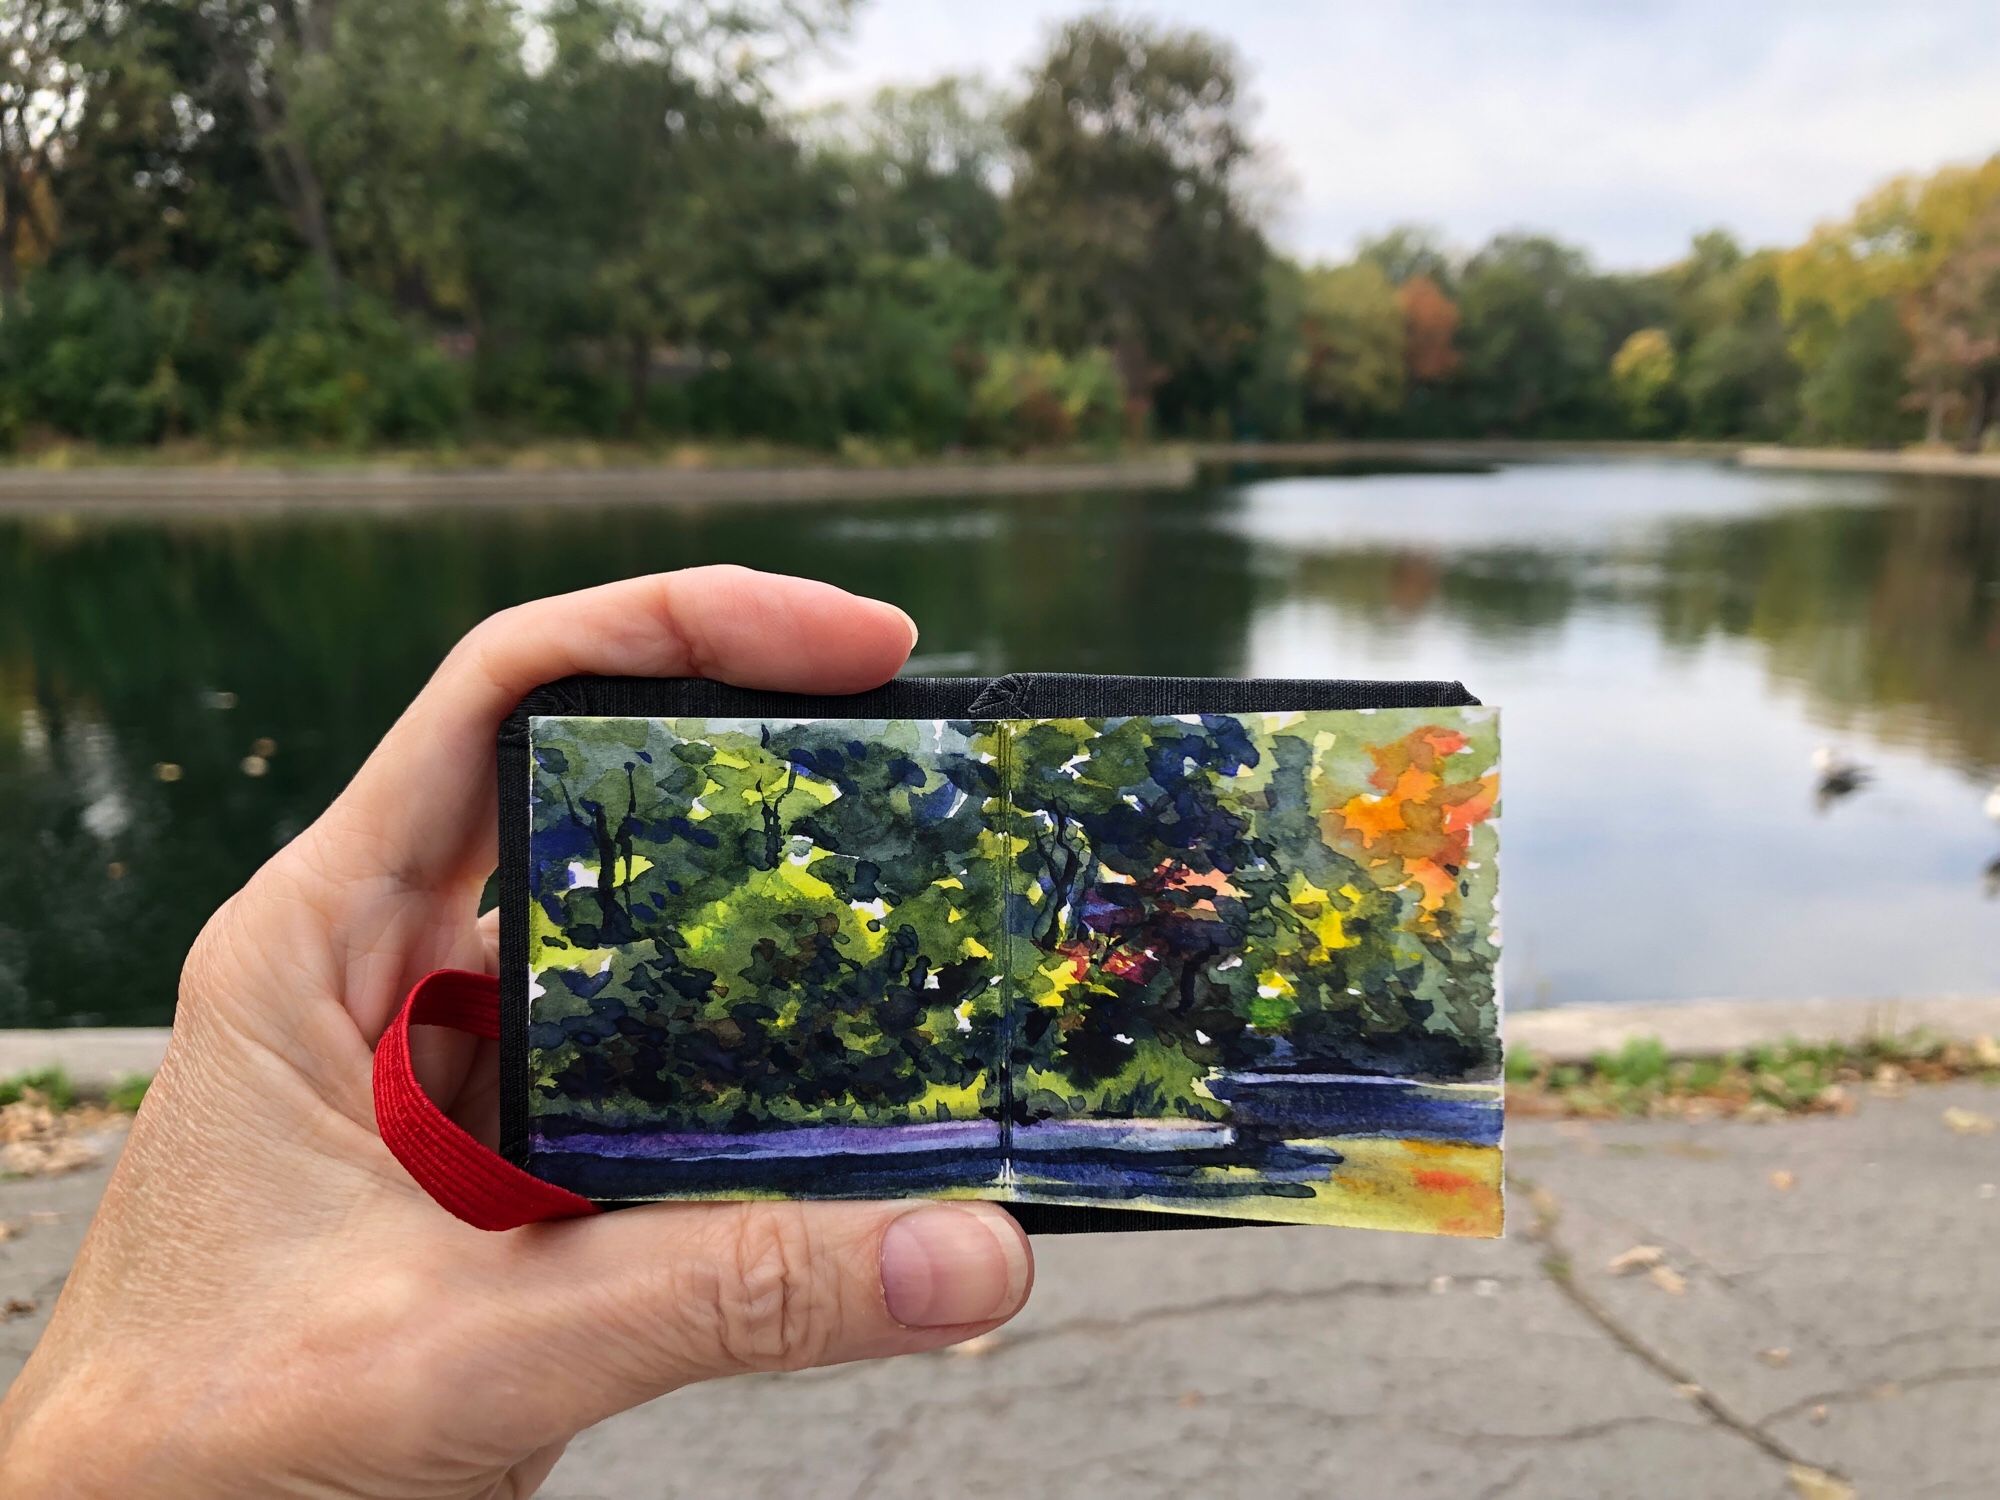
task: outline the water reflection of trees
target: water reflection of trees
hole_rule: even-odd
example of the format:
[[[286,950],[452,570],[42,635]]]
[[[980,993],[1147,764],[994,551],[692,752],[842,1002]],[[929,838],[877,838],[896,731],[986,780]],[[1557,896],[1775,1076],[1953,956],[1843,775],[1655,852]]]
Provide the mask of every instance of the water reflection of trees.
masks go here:
[[[0,527],[0,845],[10,852],[0,924],[0,1025],[165,1020],[182,957],[207,914],[334,795],[458,635],[483,615],[514,602],[659,568],[722,560],[817,576],[901,603],[923,622],[922,652],[965,670],[1056,669],[1224,674],[1238,671],[1255,584],[1243,542],[1203,532],[1208,497],[1178,493],[961,502],[962,525],[926,528],[939,509],[906,502],[845,507],[740,507],[337,516],[157,524],[55,520]],[[239,767],[256,738],[277,742],[265,776],[250,778]],[[126,813],[109,834],[100,810],[109,787]],[[121,976],[116,990],[80,979],[110,961]],[[178,782],[155,779],[158,761],[184,768]],[[233,693],[234,708],[212,707],[212,692]]]
[[[1673,521],[1645,542],[1620,549],[1521,547],[1439,552],[1369,549],[1295,557],[1286,575],[1291,589],[1378,622],[1437,612],[1492,642],[1525,646],[1562,628],[1582,609],[1607,608],[1648,614],[1666,643],[1689,650],[1719,635],[1756,642],[1772,677],[1803,689],[1819,714],[1888,741],[1916,745],[1982,776],[2000,768],[2000,494],[1993,486],[1934,481],[1903,485],[1884,506],[1826,505],[1727,518]]]

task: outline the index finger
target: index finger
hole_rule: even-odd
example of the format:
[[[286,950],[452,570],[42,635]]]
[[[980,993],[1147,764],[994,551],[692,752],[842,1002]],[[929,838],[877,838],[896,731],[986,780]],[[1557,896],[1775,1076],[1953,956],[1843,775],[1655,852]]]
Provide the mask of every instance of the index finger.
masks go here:
[[[904,611],[821,582],[727,565],[645,576],[519,605],[486,619],[461,640],[312,832],[338,844],[344,873],[390,876],[413,888],[484,876],[494,861],[497,814],[494,741],[500,723],[526,693],[542,683],[572,674],[709,678],[746,687],[831,693],[862,691],[894,676],[914,644],[917,628]]]

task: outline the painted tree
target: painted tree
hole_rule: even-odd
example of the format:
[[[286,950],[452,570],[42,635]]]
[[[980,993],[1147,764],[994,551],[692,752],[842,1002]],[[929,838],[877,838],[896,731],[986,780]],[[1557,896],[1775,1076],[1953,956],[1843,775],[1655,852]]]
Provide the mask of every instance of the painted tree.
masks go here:
[[[692,1125],[748,1127],[806,1118],[875,1122],[976,1109],[992,1070],[995,1039],[993,954],[976,935],[995,898],[981,821],[993,774],[948,726],[880,725],[859,736],[836,725],[692,726],[684,737],[659,724],[609,719],[538,737],[533,876],[540,911],[535,1041],[549,1092],[564,1099],[636,1101]]]

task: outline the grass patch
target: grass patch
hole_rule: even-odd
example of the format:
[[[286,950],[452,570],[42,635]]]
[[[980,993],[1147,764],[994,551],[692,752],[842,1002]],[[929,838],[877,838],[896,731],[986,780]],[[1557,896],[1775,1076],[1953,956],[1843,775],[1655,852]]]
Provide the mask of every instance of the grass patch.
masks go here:
[[[1837,1112],[1851,1108],[1855,1091],[1864,1086],[1889,1093],[1911,1083],[1975,1077],[2000,1084],[2000,1046],[1989,1037],[1966,1043],[1913,1033],[1852,1043],[1781,1042],[1712,1057],[1673,1057],[1657,1038],[1632,1039],[1616,1052],[1601,1052],[1586,1063],[1555,1064],[1525,1048],[1510,1049],[1506,1064],[1509,1108],[1523,1113],[1588,1118],[1741,1115],[1750,1117]]]
[[[0,1080],[0,1108],[21,1103],[39,1104],[58,1111],[66,1111],[87,1105],[96,1105],[115,1113],[128,1114],[136,1112],[151,1082],[150,1076],[131,1075],[106,1088],[79,1087],[60,1066],[26,1072]]]

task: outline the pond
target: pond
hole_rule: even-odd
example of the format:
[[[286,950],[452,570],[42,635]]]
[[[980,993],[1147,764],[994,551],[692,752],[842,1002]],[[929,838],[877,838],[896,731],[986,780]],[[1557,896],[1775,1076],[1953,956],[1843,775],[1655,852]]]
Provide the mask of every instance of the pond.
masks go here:
[[[1981,803],[2000,776],[2000,481],[1758,472],[1709,463],[1590,460],[1453,473],[1226,474],[1171,492],[812,504],[293,513],[277,517],[0,520],[0,1025],[145,1024],[169,1020],[180,959],[212,907],[326,805],[457,634],[495,607],[648,569],[725,560],[814,575],[897,601],[924,627],[914,670],[1456,677],[1506,714],[1505,900],[1507,1000],[1513,1007],[1713,997],[1894,996],[2000,991],[2000,906],[1986,873],[2000,840]],[[1824,744],[1864,762],[1873,777],[1855,794],[1822,806],[1810,758]]]

